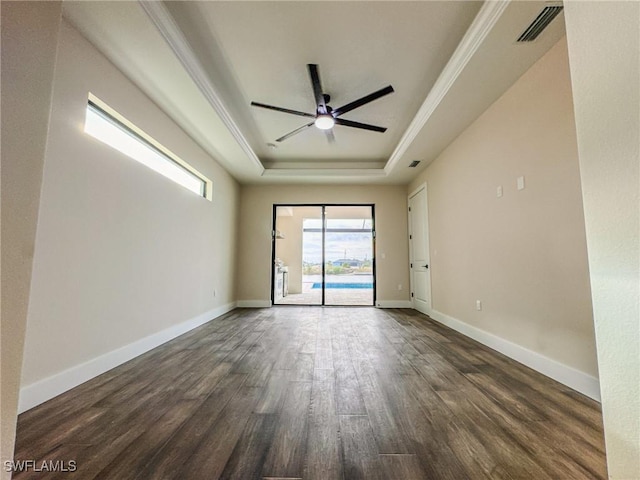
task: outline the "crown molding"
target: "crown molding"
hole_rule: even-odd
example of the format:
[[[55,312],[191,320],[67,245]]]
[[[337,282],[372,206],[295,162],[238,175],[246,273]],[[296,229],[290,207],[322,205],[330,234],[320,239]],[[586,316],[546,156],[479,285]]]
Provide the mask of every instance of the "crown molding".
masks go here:
[[[420,132],[467,64],[479,48],[486,37],[493,28],[509,4],[511,0],[491,0],[485,2],[432,88],[419,110],[393,152],[384,168],[388,175],[396,165]]]
[[[339,171],[347,169],[350,170],[379,170],[383,169],[386,162],[382,161],[353,161],[349,160],[337,161],[318,160],[308,161],[294,161],[285,160],[281,161],[265,161],[264,164],[265,169],[277,170],[292,169],[306,169],[325,170],[334,169]]]
[[[294,176],[317,177],[328,177],[332,178],[339,177],[385,177],[387,174],[384,169],[348,169],[344,168],[340,169],[296,168],[266,168],[261,175],[264,177],[290,177]]]
[[[179,60],[194,83],[219,116],[231,134],[245,153],[257,168],[260,175],[264,174],[264,167],[235,122],[225,106],[221,97],[218,93],[179,27],[162,2],[158,1],[145,1],[139,0],[139,4],[155,26]]]

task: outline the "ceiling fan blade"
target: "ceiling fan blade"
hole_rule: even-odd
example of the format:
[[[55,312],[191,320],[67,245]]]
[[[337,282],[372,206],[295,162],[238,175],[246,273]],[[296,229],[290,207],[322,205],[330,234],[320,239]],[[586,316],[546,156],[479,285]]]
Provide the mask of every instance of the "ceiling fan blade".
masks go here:
[[[319,114],[327,114],[327,109],[320,81],[318,70],[318,66],[315,64],[307,64],[310,76],[316,105],[316,109]]]
[[[336,118],[335,121],[336,124],[339,125],[362,129],[379,132],[384,133],[388,128],[352,121],[340,118]]]
[[[326,130],[325,131],[325,132],[327,139],[330,144],[335,143],[335,137],[333,131],[330,129]]]
[[[390,85],[386,87],[370,94],[355,101],[333,110],[332,114],[335,117],[339,116],[347,112],[371,102],[386,95],[394,92],[394,88]]]
[[[283,108],[251,101],[251,105],[257,107],[273,110],[285,113],[301,116],[315,118],[316,115],[311,114],[304,112]]]
[[[276,138],[276,142],[281,142],[293,136],[314,125],[314,121],[310,123],[302,126],[292,131],[277,139]]]

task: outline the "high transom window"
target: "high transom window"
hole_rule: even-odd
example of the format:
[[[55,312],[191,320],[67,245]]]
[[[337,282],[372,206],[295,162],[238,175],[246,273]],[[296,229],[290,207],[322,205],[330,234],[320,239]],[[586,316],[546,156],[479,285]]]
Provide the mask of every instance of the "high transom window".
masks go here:
[[[203,197],[211,200],[211,181],[123,117],[94,96],[90,94],[87,106],[85,125],[85,132],[108,145],[178,184]]]

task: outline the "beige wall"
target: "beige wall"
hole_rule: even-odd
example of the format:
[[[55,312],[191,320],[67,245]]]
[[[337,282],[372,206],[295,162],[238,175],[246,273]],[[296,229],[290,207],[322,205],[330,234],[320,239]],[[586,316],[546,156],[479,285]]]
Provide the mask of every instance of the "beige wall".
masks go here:
[[[26,387],[156,333],[235,301],[234,266],[239,189],[236,182],[72,27],[62,22],[55,76],[51,122],[46,155],[21,386]],[[90,91],[213,181],[213,203],[200,197],[85,134],[83,128],[87,96]]]
[[[566,20],[584,204],[600,376],[600,380],[609,478],[614,479],[640,479],[640,81],[640,2],[566,2]]]
[[[426,180],[428,190],[433,309],[592,376],[597,376],[597,368],[575,131],[566,43],[563,38],[476,121],[461,134],[409,187],[410,192]],[[517,191],[516,180],[520,176],[525,176],[525,189]],[[503,186],[503,197],[497,198],[497,186]],[[482,300],[482,311],[476,311],[476,300]]]
[[[263,305],[270,301],[270,289],[272,210],[274,204],[330,203],[335,204],[375,204],[376,233],[377,301],[384,306],[386,302],[409,302],[409,289],[407,222],[407,199],[406,188],[402,186],[335,186],[309,185],[301,186],[282,185],[278,186],[243,186],[241,192],[238,268],[238,301],[243,302],[256,302]],[[402,290],[398,290],[398,285],[402,285]]]
[[[1,193],[2,197],[1,238],[2,249],[1,298],[2,313],[1,322],[1,456],[2,465],[13,458],[16,418],[29,294],[32,275],[33,256],[47,132],[51,102],[51,89],[61,11],[61,2],[1,2],[2,76],[2,140]],[[1,468],[0,478],[9,478],[10,474]]]

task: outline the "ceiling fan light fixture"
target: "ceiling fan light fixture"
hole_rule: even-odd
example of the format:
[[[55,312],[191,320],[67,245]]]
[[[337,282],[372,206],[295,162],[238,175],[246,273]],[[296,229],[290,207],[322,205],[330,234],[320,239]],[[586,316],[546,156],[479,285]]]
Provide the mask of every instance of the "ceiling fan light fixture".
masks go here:
[[[335,124],[335,120],[332,115],[326,114],[318,115],[314,123],[317,128],[323,130],[328,130],[332,128]]]

